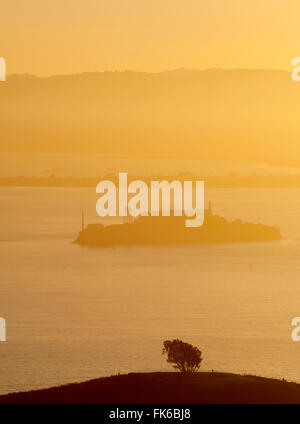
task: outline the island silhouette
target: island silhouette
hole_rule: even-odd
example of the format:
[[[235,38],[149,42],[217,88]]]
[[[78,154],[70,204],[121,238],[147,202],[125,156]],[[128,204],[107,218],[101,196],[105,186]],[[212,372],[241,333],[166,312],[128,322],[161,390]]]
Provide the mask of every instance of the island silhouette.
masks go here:
[[[208,244],[238,242],[273,241],[281,239],[280,231],[275,227],[262,224],[243,222],[239,219],[233,221],[229,221],[222,216],[212,213],[211,201],[209,204],[209,208],[205,210],[204,224],[200,227],[196,228],[189,228],[185,227],[185,216],[142,216],[135,219],[131,217],[127,218],[124,223],[111,225],[98,224],[89,224],[85,227],[84,220],[82,216],[82,229],[79,234],[74,243],[82,245],[99,246],[122,245],[170,245]]]

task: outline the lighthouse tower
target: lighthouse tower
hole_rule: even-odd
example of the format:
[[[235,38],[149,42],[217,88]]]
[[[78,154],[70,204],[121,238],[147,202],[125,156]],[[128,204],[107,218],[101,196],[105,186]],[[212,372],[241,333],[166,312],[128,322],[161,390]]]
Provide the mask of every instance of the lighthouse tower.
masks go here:
[[[83,232],[85,227],[84,216],[84,210],[82,210],[82,232]]]
[[[207,215],[210,216],[212,215],[212,204],[210,200],[209,203],[207,211]]]

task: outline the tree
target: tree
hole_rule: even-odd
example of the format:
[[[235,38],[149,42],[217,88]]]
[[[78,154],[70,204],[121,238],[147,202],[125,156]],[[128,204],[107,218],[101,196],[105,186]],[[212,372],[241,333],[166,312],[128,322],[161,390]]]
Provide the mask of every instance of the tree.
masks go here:
[[[178,339],[174,339],[173,341],[167,340],[163,342],[163,346],[162,355],[167,354],[167,362],[174,364],[173,367],[181,372],[196,372],[199,368],[202,360],[201,355],[202,352],[196,347],[190,344],[184,342]]]

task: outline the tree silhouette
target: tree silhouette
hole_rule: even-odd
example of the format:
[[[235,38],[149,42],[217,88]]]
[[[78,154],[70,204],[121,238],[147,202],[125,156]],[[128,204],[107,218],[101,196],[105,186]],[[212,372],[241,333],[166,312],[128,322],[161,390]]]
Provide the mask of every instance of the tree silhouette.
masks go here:
[[[181,372],[196,372],[199,368],[202,360],[201,355],[202,352],[196,347],[190,344],[184,342],[178,339],[174,339],[173,341],[167,340],[163,342],[163,347],[162,354],[167,354],[167,362],[174,364],[173,367]]]

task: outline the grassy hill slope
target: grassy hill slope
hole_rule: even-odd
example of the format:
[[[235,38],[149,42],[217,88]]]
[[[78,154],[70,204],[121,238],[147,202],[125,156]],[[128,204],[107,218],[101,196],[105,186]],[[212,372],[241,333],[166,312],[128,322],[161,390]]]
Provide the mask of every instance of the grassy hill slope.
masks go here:
[[[34,391],[4,395],[0,397],[0,404],[13,403],[106,403],[147,403],[230,403],[300,403],[300,385],[283,381],[252,376],[246,376],[224,373],[213,373],[203,372],[195,374],[186,374],[159,372],[155,373],[134,373],[97,379],[81,383]]]

